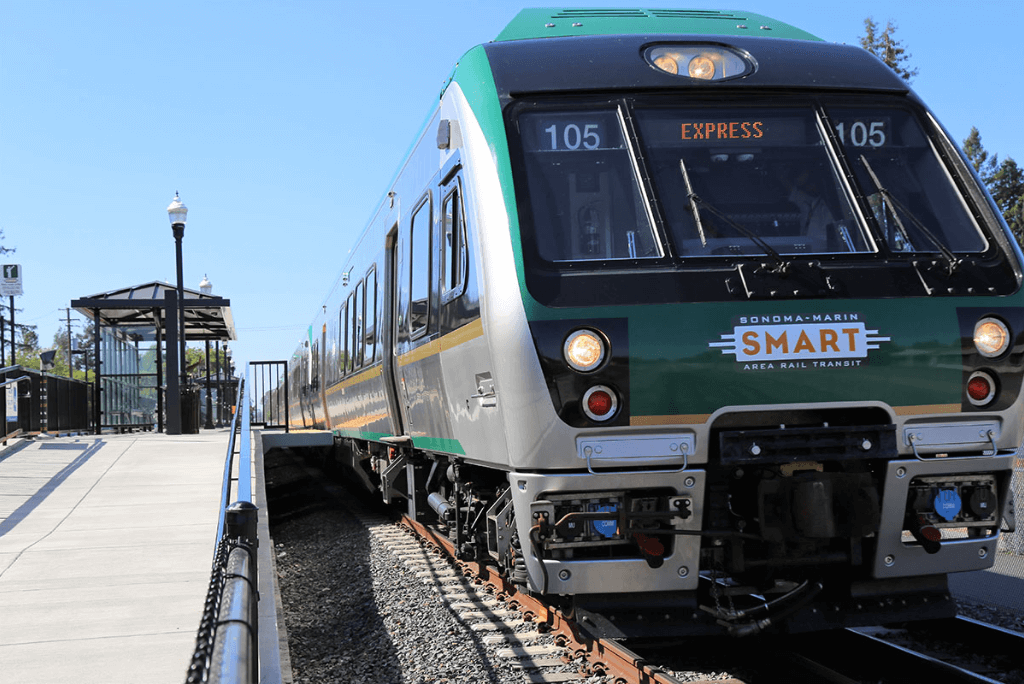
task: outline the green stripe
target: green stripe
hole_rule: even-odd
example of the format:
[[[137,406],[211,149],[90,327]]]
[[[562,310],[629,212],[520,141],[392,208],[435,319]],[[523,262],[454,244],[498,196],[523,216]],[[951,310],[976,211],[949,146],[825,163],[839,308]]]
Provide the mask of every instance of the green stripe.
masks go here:
[[[459,455],[465,455],[465,451],[460,442],[454,439],[421,436],[413,437],[413,445],[416,449]],[[368,432],[356,429],[334,429],[334,434],[339,437],[358,439],[380,442],[385,438],[393,436],[389,433]]]

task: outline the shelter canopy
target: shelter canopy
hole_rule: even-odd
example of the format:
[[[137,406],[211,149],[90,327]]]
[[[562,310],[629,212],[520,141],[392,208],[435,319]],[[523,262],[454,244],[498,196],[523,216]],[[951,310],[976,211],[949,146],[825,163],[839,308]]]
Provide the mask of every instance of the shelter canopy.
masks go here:
[[[166,305],[165,292],[176,292],[176,288],[168,283],[153,282],[120,289],[72,300],[71,305],[75,310],[93,321],[100,327],[115,326],[132,335],[138,335],[137,340],[156,341],[156,330],[165,330]],[[225,341],[237,339],[230,307],[230,300],[190,289],[184,287],[185,338],[190,341]]]

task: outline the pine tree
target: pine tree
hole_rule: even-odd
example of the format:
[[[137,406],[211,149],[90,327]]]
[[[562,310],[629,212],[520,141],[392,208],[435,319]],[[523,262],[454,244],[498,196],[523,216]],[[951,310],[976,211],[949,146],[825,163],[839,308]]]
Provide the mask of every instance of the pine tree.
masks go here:
[[[997,169],[998,163],[998,155],[989,158],[989,154],[982,145],[980,133],[976,127],[973,126],[968,136],[963,142],[963,150],[981,179],[987,185],[990,179]]]
[[[900,40],[895,39],[893,35],[898,27],[891,20],[887,21],[885,29],[879,34],[877,24],[869,17],[864,20],[865,26],[865,35],[859,40],[862,47],[880,59],[893,70],[896,74],[909,83],[918,73],[918,69],[906,69],[905,64],[911,55],[907,53]]]
[[[1012,158],[1008,157],[1000,163],[996,154],[991,156],[983,147],[980,134],[976,127],[972,127],[970,134],[963,142],[963,149],[965,154],[992,196],[1004,219],[1020,243],[1024,246],[1024,172]]]
[[[1008,225],[1020,243],[1024,245],[1024,173],[1014,160],[1008,157],[1002,163],[987,184],[988,188]]]

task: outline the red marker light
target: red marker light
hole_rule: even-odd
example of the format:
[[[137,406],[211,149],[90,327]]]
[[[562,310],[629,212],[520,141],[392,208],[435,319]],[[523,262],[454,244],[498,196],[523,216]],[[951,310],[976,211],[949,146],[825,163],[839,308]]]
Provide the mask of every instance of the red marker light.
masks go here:
[[[614,416],[618,407],[618,399],[614,391],[609,387],[601,385],[596,385],[587,390],[582,399],[582,410],[591,420],[598,421],[608,420]]]
[[[978,406],[986,405],[994,398],[996,391],[995,382],[991,375],[982,371],[977,371],[969,377],[966,389],[968,399],[973,405]]]
[[[588,400],[588,407],[592,413],[598,416],[603,416],[610,412],[613,405],[612,397],[606,391],[600,390],[592,393]]]

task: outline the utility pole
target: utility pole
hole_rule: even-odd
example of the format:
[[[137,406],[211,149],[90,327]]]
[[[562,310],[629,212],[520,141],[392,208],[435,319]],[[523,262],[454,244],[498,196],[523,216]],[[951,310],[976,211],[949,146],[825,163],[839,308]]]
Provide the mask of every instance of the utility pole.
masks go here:
[[[70,312],[70,308],[66,308],[67,336],[67,346],[68,368],[68,375],[69,379],[73,379],[72,350],[72,336]]]
[[[15,345],[15,309],[14,296],[10,296],[11,329],[11,354],[12,358],[11,361],[12,365],[17,365]]]

